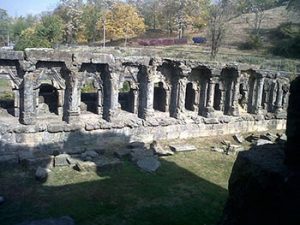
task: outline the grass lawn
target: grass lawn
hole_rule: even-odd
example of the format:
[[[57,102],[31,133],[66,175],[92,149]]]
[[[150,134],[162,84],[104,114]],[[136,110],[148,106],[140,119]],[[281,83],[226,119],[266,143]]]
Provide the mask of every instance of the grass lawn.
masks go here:
[[[0,225],[13,225],[25,220],[38,219],[68,215],[75,219],[76,224],[85,225],[89,224],[140,225],[170,225],[174,224],[183,225],[209,225],[216,224],[221,216],[223,207],[227,197],[227,182],[236,156],[229,156],[204,150],[199,150],[195,152],[177,154],[169,157],[161,158],[162,165],[154,175],[140,171],[132,162],[124,161],[123,167],[105,173],[83,172],[78,172],[68,168],[57,168],[53,169],[47,181],[42,184],[34,180],[34,171],[30,171],[16,167],[11,168],[0,166],[0,195],[5,196],[6,202],[0,206]]]

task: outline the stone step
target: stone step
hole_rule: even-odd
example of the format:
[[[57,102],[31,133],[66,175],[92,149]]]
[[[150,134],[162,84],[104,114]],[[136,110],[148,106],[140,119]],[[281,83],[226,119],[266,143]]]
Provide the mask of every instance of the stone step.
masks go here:
[[[195,146],[187,144],[183,145],[179,145],[179,144],[177,145],[170,145],[170,149],[175,152],[184,152],[195,151],[198,149]]]

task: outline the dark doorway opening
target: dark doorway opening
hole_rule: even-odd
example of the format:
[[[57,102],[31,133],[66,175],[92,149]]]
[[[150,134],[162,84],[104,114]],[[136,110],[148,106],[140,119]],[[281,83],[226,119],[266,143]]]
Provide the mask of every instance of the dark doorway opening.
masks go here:
[[[91,82],[90,83],[86,83],[81,90],[81,103],[80,107],[81,111],[85,112],[89,112],[97,114],[98,99],[98,95],[97,90],[93,85]]]
[[[194,111],[195,94],[195,90],[193,89],[193,85],[192,83],[188,83],[186,87],[185,105],[186,110],[193,111]]]
[[[51,85],[47,84],[43,84],[40,86],[39,95],[39,105],[44,104],[48,106],[48,112],[50,113],[54,113],[58,115],[58,92],[56,88]]]
[[[160,111],[162,112],[166,112],[166,92],[163,86],[163,83],[161,82],[157,83],[155,83],[154,88],[154,93],[153,106],[154,110]]]
[[[127,81],[125,81],[121,89],[119,89],[119,93],[118,100],[122,110],[132,113],[134,113],[134,94],[133,89],[131,89],[130,83]]]
[[[0,113],[1,115],[8,114],[14,115],[14,93],[10,84],[10,82],[8,79],[0,77]]]
[[[213,106],[215,110],[221,110],[221,100],[222,94],[220,89],[220,85],[218,84],[215,85],[214,98],[214,104]]]

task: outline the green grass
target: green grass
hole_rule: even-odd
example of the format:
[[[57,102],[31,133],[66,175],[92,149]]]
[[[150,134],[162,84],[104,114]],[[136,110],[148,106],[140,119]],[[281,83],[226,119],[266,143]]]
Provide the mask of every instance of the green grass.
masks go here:
[[[77,224],[85,225],[90,224],[152,225],[170,225],[174,224],[183,225],[208,225],[216,224],[220,218],[227,195],[227,183],[235,157],[201,150],[195,152],[179,154],[162,159],[160,169],[154,174],[149,174],[141,171],[130,162],[126,161],[122,167],[109,172],[99,174],[92,172],[77,172],[69,168],[54,168],[44,185],[34,180],[34,171],[21,170],[23,168],[0,168],[0,195],[6,196],[7,202],[0,206],[0,225],[12,225],[25,220],[53,217],[68,215],[74,218]]]

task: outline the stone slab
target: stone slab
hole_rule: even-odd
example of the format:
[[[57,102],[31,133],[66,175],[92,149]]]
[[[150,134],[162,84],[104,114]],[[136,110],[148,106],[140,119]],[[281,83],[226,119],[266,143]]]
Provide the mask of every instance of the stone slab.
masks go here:
[[[183,152],[196,151],[197,149],[196,147],[192,145],[187,144],[185,145],[170,145],[170,149],[175,152]]]

